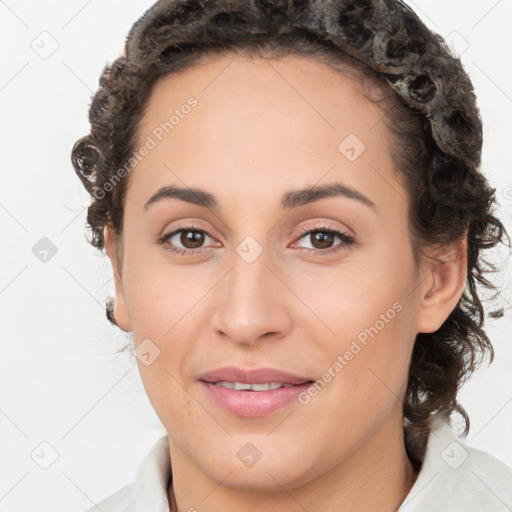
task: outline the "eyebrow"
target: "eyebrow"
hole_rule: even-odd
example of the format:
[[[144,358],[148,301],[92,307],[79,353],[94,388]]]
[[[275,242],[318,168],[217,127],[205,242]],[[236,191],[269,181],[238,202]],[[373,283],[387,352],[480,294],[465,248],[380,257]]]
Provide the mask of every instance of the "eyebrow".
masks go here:
[[[287,210],[303,206],[324,198],[341,196],[358,201],[376,210],[375,203],[360,192],[353,188],[341,183],[334,183],[326,185],[309,187],[290,191],[284,194],[281,199],[281,207]],[[196,188],[183,188],[172,185],[162,187],[153,195],[149,199],[144,206],[145,211],[153,204],[165,199],[175,198],[193,204],[215,210],[220,210],[219,203],[213,195],[203,190]]]

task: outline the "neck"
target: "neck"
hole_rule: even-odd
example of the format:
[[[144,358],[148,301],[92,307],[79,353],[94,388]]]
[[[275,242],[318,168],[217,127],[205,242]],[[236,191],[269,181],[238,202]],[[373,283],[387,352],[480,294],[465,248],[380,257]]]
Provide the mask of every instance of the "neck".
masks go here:
[[[360,449],[343,462],[304,485],[294,488],[281,486],[282,491],[265,493],[238,489],[229,486],[228,478],[219,483],[207,476],[195,465],[171,442],[173,483],[169,490],[169,499],[171,512],[184,512],[197,509],[203,512],[227,512],[243,510],[249,512],[272,510],[276,512],[296,512],[298,506],[304,510],[317,510],[321,508],[324,512],[354,512],[362,510],[377,510],[385,512],[396,512],[409,493],[419,473],[420,465],[417,461],[411,462],[406,453],[403,436],[403,419],[383,425]]]

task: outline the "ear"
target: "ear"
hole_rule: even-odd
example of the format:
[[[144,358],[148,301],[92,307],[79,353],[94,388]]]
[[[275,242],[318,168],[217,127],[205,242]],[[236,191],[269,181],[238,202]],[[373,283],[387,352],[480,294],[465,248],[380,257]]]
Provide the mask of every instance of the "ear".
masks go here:
[[[104,228],[104,237],[105,249],[110,260],[113,269],[115,289],[115,297],[113,314],[115,321],[120,328],[126,331],[131,331],[131,326],[126,303],[122,279],[122,267],[115,238],[113,233],[110,227],[107,224]]]
[[[464,290],[467,276],[467,233],[463,238],[456,241],[447,248],[434,251],[425,258],[422,265],[420,286],[419,309],[417,319],[417,333],[423,333],[436,332],[456,306]]]

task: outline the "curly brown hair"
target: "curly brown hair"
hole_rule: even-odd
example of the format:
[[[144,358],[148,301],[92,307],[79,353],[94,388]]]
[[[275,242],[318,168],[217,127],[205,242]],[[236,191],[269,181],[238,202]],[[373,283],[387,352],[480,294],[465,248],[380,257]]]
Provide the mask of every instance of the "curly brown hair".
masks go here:
[[[370,99],[381,106],[392,140],[391,147],[398,177],[408,193],[410,234],[417,263],[429,247],[443,248],[467,235],[467,274],[466,287],[456,306],[436,333],[417,333],[410,366],[407,392],[403,404],[406,448],[410,457],[422,461],[433,417],[458,412],[465,421],[464,436],[469,432],[469,417],[456,398],[460,387],[488,354],[493,361],[493,347],[483,328],[484,310],[476,286],[497,289],[483,274],[497,270],[491,263],[482,258],[481,251],[495,246],[507,236],[505,228],[495,214],[495,191],[480,172],[482,141],[482,124],[472,85],[459,59],[453,55],[441,37],[428,29],[411,9],[402,2],[394,0],[160,0],[135,23],[127,37],[124,54],[105,67],[89,111],[91,133],[76,142],[71,154],[74,168],[92,198],[86,220],[92,232],[91,245],[104,249],[103,227],[108,224],[121,241],[125,191],[128,179],[127,162],[133,160],[138,125],[153,87],[159,78],[192,66],[208,56],[230,52],[245,56],[276,58],[290,54],[311,56],[332,67],[356,77],[362,86],[367,79],[377,84],[384,95]],[[111,299],[107,299],[107,317],[113,322]],[[501,317],[503,312],[493,312],[492,316]]]

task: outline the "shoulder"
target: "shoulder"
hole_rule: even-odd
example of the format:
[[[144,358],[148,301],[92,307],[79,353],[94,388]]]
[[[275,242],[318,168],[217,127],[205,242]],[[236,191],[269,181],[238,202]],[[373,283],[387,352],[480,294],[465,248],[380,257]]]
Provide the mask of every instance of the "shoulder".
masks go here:
[[[134,481],[128,484],[84,512],[96,512],[100,510],[104,512],[143,512],[147,510],[154,512],[169,512],[168,491],[168,485],[171,479],[171,466],[168,437],[165,435],[158,439],[144,457],[137,470]]]
[[[512,509],[512,469],[485,451],[469,446],[464,439],[458,436],[447,421],[439,419],[432,426],[425,455],[419,475],[413,487],[400,508],[399,512],[420,512],[434,510],[449,510],[453,512],[503,510]]]
[[[134,484],[130,483],[92,507],[83,512],[98,512],[99,509],[103,512],[127,512],[133,510],[134,496]]]

